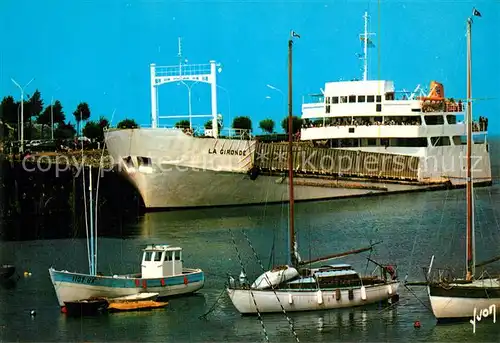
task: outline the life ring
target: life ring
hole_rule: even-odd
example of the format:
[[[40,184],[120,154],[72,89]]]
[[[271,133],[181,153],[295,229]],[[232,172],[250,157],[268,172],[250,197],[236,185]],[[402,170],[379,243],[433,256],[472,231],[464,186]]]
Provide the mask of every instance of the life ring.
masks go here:
[[[187,285],[188,284],[188,280],[187,276],[184,276],[184,284]]]

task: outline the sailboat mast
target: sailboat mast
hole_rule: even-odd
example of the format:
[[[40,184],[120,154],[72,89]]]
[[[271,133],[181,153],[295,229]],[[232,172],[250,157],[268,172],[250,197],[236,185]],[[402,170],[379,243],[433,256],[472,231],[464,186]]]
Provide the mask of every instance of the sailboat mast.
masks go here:
[[[90,209],[90,236],[91,258],[91,275],[96,276],[95,255],[94,235],[93,220],[93,204],[92,197],[93,199],[92,190],[92,168],[90,164],[89,167],[89,187]]]
[[[290,259],[289,263],[294,267],[297,263],[295,253],[295,239],[294,216],[294,198],[293,175],[293,154],[292,150],[293,146],[293,126],[292,103],[292,61],[293,31],[288,43],[288,165],[289,187],[289,245],[290,243],[289,251]]]
[[[474,224],[473,217],[472,186],[473,188],[472,179],[471,161],[472,139],[472,105],[471,100],[472,96],[471,91],[471,31],[472,19],[468,17],[467,24],[467,109],[467,117],[466,122],[467,136],[466,159],[466,200],[467,212],[466,257],[466,279],[469,280],[473,277],[475,272],[474,251]]]

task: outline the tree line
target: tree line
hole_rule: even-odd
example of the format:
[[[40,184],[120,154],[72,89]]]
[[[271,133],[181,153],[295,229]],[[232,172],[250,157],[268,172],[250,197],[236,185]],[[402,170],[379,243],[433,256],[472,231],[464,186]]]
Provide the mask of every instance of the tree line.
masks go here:
[[[247,116],[234,117],[231,127],[236,130],[245,130],[251,133],[252,129],[252,123],[251,119]],[[274,120],[269,118],[259,121],[259,127],[264,134],[271,134],[275,133],[275,124]],[[292,116],[292,130],[295,135],[300,129],[302,125],[302,119],[296,116]],[[191,126],[188,120],[179,120],[175,125],[178,128],[187,129]],[[288,135],[288,121],[289,119],[287,115],[281,122],[281,126]],[[212,120],[208,120],[204,125],[204,129],[212,129]],[[219,132],[224,126],[218,121],[219,127]]]
[[[52,139],[52,124],[54,131],[53,136],[54,140],[69,139],[82,135],[92,140],[102,142],[104,138],[104,130],[110,127],[108,119],[101,115],[97,120],[89,120],[92,114],[91,109],[87,102],[80,102],[72,113],[76,125],[70,122],[60,101],[56,100],[46,105],[38,88],[31,96],[27,95],[23,103],[24,140],[43,139]],[[16,101],[13,96],[4,96],[0,104],[0,139],[4,141],[18,141],[21,118],[21,101]],[[247,116],[238,116],[233,119],[232,128],[252,132],[252,120]],[[259,121],[259,127],[265,135],[275,133],[275,122],[269,118]],[[115,126],[122,129],[139,127],[135,120],[126,118]],[[302,125],[302,119],[293,115],[293,134],[297,133]],[[174,125],[178,128],[190,128],[189,120],[181,120]],[[281,128],[288,134],[288,116],[281,121]],[[212,129],[212,119],[203,124],[205,129]],[[223,124],[219,122],[219,131],[223,128]]]
[[[101,115],[98,120],[89,120],[91,116],[91,109],[87,102],[80,102],[72,113],[76,123],[76,127],[68,120],[64,109],[60,101],[56,100],[46,105],[41,95],[41,93],[37,88],[30,97],[28,94],[22,104],[24,128],[24,140],[43,139],[52,139],[52,124],[54,130],[53,137],[55,140],[66,139],[71,139],[80,134],[95,141],[103,141],[104,137],[104,129],[109,128],[110,124],[107,118]],[[0,139],[4,141],[16,141],[20,135],[21,115],[21,101],[16,101],[13,96],[4,96],[0,104]],[[125,119],[117,124],[117,128],[134,128],[140,126],[132,119]]]

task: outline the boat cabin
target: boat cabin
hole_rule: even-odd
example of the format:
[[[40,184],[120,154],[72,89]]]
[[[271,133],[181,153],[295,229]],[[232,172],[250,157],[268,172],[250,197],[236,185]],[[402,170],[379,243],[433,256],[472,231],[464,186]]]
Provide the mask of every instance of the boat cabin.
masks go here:
[[[167,244],[152,244],[147,246],[143,251],[143,256],[141,266],[142,278],[159,278],[182,274],[183,270],[182,259],[182,248],[178,247],[174,247]]]

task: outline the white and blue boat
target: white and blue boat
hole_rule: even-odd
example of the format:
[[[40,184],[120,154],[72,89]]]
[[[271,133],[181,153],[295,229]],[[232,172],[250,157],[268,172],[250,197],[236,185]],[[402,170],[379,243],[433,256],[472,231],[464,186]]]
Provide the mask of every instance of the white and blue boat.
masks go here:
[[[148,244],[143,251],[140,273],[133,274],[104,276],[96,273],[97,261],[97,230],[94,230],[94,222],[92,202],[92,172],[89,168],[90,218],[90,226],[88,244],[89,273],[87,274],[49,268],[49,273],[61,310],[65,313],[66,303],[95,298],[115,298],[143,293],[158,293],[158,298],[194,293],[204,286],[204,273],[201,269],[183,268],[182,248],[163,244]],[[85,190],[85,175],[83,175],[84,188]]]
[[[92,298],[114,298],[143,293],[158,293],[158,298],[162,298],[177,295],[182,295],[196,292],[204,286],[204,272],[200,269],[184,268],[182,260],[182,248],[165,244],[157,245],[147,245],[143,252],[141,267],[141,273],[133,274],[105,276],[101,275],[71,272],[64,270],[60,271],[50,268],[49,273],[61,308],[65,308],[65,302],[69,302]]]

